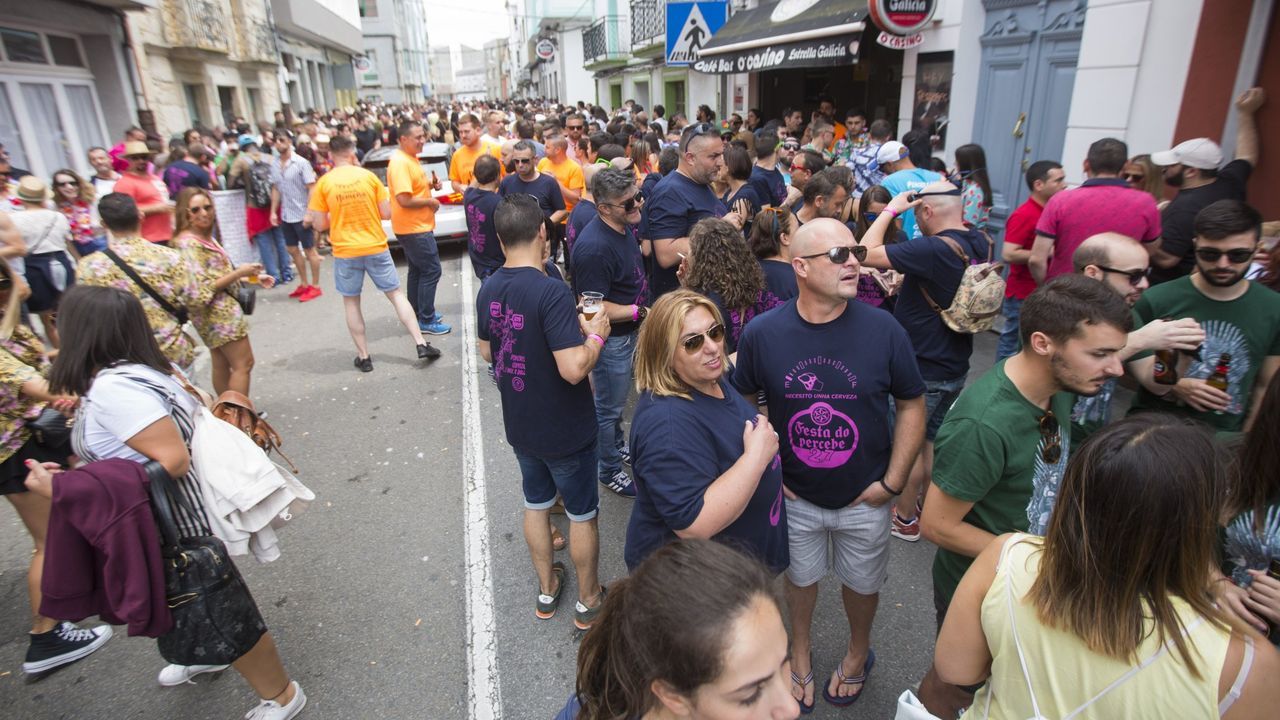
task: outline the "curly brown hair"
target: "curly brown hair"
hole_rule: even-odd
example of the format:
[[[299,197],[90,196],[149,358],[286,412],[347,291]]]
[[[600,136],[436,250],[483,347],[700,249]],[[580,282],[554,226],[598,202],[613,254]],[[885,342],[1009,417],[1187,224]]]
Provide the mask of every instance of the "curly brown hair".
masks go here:
[[[707,218],[698,222],[690,233],[690,267],[684,283],[685,287],[702,293],[717,292],[728,308],[744,308],[754,305],[765,286],[763,271],[745,243],[742,233],[729,222],[714,218]]]

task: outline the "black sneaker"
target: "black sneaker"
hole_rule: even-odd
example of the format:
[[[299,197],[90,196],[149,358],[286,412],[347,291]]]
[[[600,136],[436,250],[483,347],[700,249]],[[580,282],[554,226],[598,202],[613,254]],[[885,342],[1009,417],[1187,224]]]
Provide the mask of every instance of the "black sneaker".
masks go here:
[[[363,373],[368,373],[373,371],[373,365],[370,357],[361,358],[357,357],[354,361],[354,366]]]
[[[624,444],[617,449],[624,463],[629,466],[632,464],[632,457],[631,450],[628,444],[624,442]]]
[[[433,346],[428,342],[424,342],[424,343],[417,345],[417,355],[418,359],[436,359],[442,356],[441,351]]]
[[[58,667],[80,660],[100,648],[112,637],[113,631],[109,625],[103,625],[90,629],[81,628],[70,622],[62,622],[52,630],[44,633],[29,635],[30,643],[22,670],[28,675],[38,675],[46,673]]]
[[[631,499],[635,499],[636,493],[632,479],[628,475],[625,470],[619,470],[612,475],[608,481],[603,479],[600,481],[606,488],[623,497]]]

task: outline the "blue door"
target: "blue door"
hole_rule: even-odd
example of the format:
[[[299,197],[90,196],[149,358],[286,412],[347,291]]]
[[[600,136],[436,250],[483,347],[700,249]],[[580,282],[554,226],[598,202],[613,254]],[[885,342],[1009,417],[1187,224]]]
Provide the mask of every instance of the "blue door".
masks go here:
[[[986,31],[981,39],[982,51],[974,140],[985,149],[994,196],[990,224],[991,236],[998,240],[1009,213],[1026,199],[1029,193],[1024,178],[1025,169],[1033,162],[1044,159],[1061,160],[1087,1],[1083,0],[983,0],[987,8]]]

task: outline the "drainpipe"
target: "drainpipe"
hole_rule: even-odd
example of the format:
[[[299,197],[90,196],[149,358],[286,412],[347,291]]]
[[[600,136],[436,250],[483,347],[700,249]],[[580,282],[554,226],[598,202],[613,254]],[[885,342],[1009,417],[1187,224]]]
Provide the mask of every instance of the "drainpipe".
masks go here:
[[[128,15],[122,10],[117,13],[124,40],[124,49],[127,59],[132,62],[126,62],[126,66],[136,103],[138,107],[137,117],[139,125],[149,133],[157,132],[154,114],[150,109],[150,105],[145,86],[141,78],[141,64],[132,35]]]

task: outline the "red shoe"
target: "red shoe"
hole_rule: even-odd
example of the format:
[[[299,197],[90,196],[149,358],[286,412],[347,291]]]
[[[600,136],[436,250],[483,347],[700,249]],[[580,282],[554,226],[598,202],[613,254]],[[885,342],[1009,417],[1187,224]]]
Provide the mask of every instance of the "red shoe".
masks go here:
[[[304,285],[299,285],[295,290],[289,293],[287,297],[294,298],[298,298],[305,293],[310,286]]]
[[[300,302],[307,302],[315,299],[319,297],[324,293],[318,286],[311,285],[313,286],[308,286],[307,290],[298,298]]]

